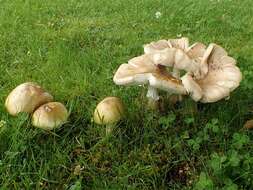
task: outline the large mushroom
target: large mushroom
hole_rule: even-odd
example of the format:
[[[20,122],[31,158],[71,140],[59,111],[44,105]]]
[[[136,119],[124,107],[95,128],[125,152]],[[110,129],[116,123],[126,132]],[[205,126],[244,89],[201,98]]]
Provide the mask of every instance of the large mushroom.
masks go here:
[[[189,53],[189,54],[186,53],[189,48],[189,43],[188,38],[180,38],[182,39],[162,40],[144,45],[144,50],[145,54],[134,58],[128,61],[128,64],[122,64],[117,71],[114,77],[114,82],[118,85],[135,85],[148,84],[148,91],[147,96],[151,101],[151,105],[159,99],[157,89],[163,90],[173,94],[185,95],[188,93],[184,87],[180,78],[180,70],[193,73],[200,78],[204,76],[207,72],[207,66],[201,63],[206,60],[201,61],[193,59],[193,55]],[[167,68],[171,68],[171,73]],[[191,47],[192,51],[195,48]]]
[[[232,57],[228,56],[227,52],[223,48],[218,45],[214,44],[210,44],[205,51],[201,50],[197,51],[200,56],[201,57],[205,56],[207,61],[205,63],[208,67],[208,72],[203,78],[199,79],[192,73],[188,73],[181,78],[185,88],[189,94],[195,101],[199,101],[203,103],[209,103],[218,101],[224,98],[229,97],[230,93],[239,86],[241,79],[242,81],[242,76],[240,70],[236,65],[236,61]],[[205,49],[205,46],[202,47]]]
[[[122,64],[118,69],[113,78],[114,82],[118,85],[135,85],[149,84],[147,96],[154,102],[159,99],[157,89],[165,90],[171,94],[177,94],[182,95],[189,94],[195,101],[208,102],[214,102],[228,96],[231,91],[238,87],[241,80],[241,73],[238,67],[235,66],[235,60],[227,55],[226,51],[219,46],[214,44],[212,44],[207,47],[201,43],[196,43],[189,47],[189,43],[187,38],[180,38],[182,39],[162,40],[144,45],[144,53],[146,54],[134,58],[128,61],[128,64]],[[182,73],[184,76],[180,78]]]
[[[10,114],[15,116],[16,115],[21,112],[30,113],[32,113],[36,108],[45,103],[49,102],[53,100],[53,97],[39,86],[36,84],[31,82],[27,82],[20,85],[15,88],[8,96],[5,102],[5,106],[7,110]]]
[[[118,69],[113,79],[117,85],[139,85],[148,84],[148,89],[147,96],[149,99],[151,105],[155,105],[159,98],[158,94],[157,89],[164,90],[172,94],[185,94],[187,93],[180,79],[174,77],[168,72],[164,66],[160,65],[155,65],[152,60],[148,54],[144,54],[144,55],[134,58],[128,61],[128,64],[122,64]]]

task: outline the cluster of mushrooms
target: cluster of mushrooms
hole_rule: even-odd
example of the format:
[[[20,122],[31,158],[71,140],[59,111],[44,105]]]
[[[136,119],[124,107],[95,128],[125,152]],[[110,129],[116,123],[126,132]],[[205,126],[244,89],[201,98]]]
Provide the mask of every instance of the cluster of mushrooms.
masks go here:
[[[27,82],[20,85],[15,88],[8,96],[5,103],[5,106],[7,110],[11,115],[16,116],[20,113],[25,113],[32,114],[32,124],[36,127],[41,128],[47,130],[51,130],[55,128],[60,126],[66,122],[69,114],[67,110],[63,104],[59,102],[53,102],[53,96],[48,93],[37,84],[31,82]]]
[[[236,65],[236,61],[232,57],[231,58],[223,48],[216,44],[212,43],[207,47],[203,44],[198,42],[190,46],[188,38],[182,37],[184,38],[177,39],[161,40],[144,45],[144,54],[129,60],[127,64],[122,64],[118,69],[113,79],[117,85],[148,85],[148,90],[147,95],[152,105],[155,105],[159,99],[158,90],[163,90],[170,94],[175,94],[180,97],[188,95],[196,102],[209,103],[218,101],[225,98],[229,98],[230,93],[238,87],[242,79],[242,75],[239,68]]]
[[[26,82],[16,87],[8,96],[5,102],[5,106],[7,110],[12,116],[16,116],[20,113],[25,113],[32,114],[32,122],[33,126],[46,130],[52,130],[61,126],[67,122],[69,114],[66,108],[62,103],[58,102],[53,102],[53,96],[47,92],[40,86],[35,83],[31,82]],[[94,119],[95,123],[107,125],[106,132],[109,133],[112,129],[112,124],[117,123],[122,117],[124,112],[124,108],[122,103],[120,99],[116,97],[107,97],[102,101],[98,104],[94,112]]]
[[[190,46],[188,39],[183,37],[179,39],[161,40],[144,45],[144,54],[129,60],[127,64],[122,64],[115,73],[113,80],[117,85],[148,85],[147,96],[151,107],[157,105],[159,98],[158,90],[166,91],[170,95],[177,94],[180,101],[183,96],[190,96],[195,102],[209,103],[218,101],[229,97],[230,93],[238,87],[242,78],[240,70],[236,65],[236,60],[230,57],[223,48],[218,45],[212,43],[207,48],[204,44],[197,42]],[[6,108],[11,115],[16,115],[21,112],[33,113],[32,122],[34,126],[48,130],[51,130],[64,124],[67,120],[69,114],[65,106],[58,102],[53,102],[53,97],[39,86],[33,83],[25,83],[20,85],[11,92],[6,101]],[[112,126],[120,120],[124,114],[124,107],[122,101],[117,97],[107,97],[98,104],[94,112],[93,117],[94,122],[98,124],[106,125],[108,134],[112,130]]]

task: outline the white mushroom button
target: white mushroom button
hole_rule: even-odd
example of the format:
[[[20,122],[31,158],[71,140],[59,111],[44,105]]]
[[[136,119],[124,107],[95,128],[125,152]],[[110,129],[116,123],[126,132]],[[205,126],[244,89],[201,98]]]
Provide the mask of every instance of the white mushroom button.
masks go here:
[[[68,116],[68,112],[64,105],[58,102],[50,102],[39,107],[34,113],[32,117],[32,122],[34,126],[45,130],[52,130],[55,128],[59,127],[65,123],[67,122]]]
[[[5,102],[5,106],[8,112],[12,115],[16,115],[19,113],[23,112],[28,113],[32,113],[36,108],[45,103],[49,102],[53,100],[53,97],[39,86],[34,83],[28,82],[20,85],[15,88],[8,96]]]

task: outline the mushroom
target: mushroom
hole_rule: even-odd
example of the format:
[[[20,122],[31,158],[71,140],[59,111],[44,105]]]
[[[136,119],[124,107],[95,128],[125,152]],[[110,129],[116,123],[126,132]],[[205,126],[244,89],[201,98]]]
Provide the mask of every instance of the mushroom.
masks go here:
[[[147,96],[149,100],[150,105],[155,105],[159,98],[158,94],[157,89],[163,90],[171,93],[172,94],[186,94],[186,91],[182,84],[181,80],[177,79],[167,72],[166,67],[159,65],[155,65],[151,59],[149,55],[145,54],[138,57],[136,57],[128,61],[128,64],[122,64],[118,69],[113,79],[116,85],[139,85],[148,84],[148,89]]]
[[[164,40],[160,40],[156,42],[152,42],[148,44],[144,45],[144,53],[147,54],[151,54],[155,52],[157,52],[157,53],[161,50],[169,49],[170,48],[179,49],[185,51],[189,46],[189,42],[188,38],[182,37],[184,38],[176,39]],[[177,68],[173,68],[172,76],[173,76],[176,78],[180,78],[180,72]],[[162,57],[160,57],[158,53],[158,56],[156,56],[155,55],[154,60],[160,61],[158,60]]]
[[[215,44],[211,44],[207,47],[203,44],[198,42],[189,47],[188,38],[180,38],[182,39],[161,40],[144,45],[144,53],[146,54],[134,58],[128,61],[128,64],[122,64],[115,73],[113,80],[118,85],[137,85],[148,84],[148,91],[147,95],[153,104],[159,99],[157,89],[165,90],[171,94],[185,95],[188,94],[196,101],[207,102],[214,102],[226,97],[228,97],[231,91],[238,87],[242,77],[239,68],[237,67],[234,59],[228,56],[226,50]],[[182,70],[185,74],[181,79],[180,76]],[[170,67],[172,71],[166,70]]]
[[[152,42],[148,44],[144,45],[144,51],[146,54],[151,53],[158,50],[162,50],[168,48],[176,48],[180,49],[185,50],[189,47],[189,39],[185,37],[183,37],[179,39],[160,40],[156,42]]]
[[[206,63],[207,61],[207,57],[212,49],[210,48],[206,50],[204,49],[205,45],[200,43],[196,43],[189,47],[188,46],[188,38],[183,38],[181,39],[167,40],[168,45],[165,49],[165,41],[163,40],[157,42],[153,42],[144,46],[144,52],[149,55],[154,64],[173,68],[172,75],[179,79],[180,77],[180,69],[186,72],[193,73],[196,78],[201,79],[206,75],[208,71],[208,67]]]
[[[206,61],[202,63],[208,65],[208,72],[203,78],[199,79],[192,73],[187,73],[181,78],[184,86],[189,94],[195,101],[199,101],[203,103],[215,102],[227,97],[229,97],[230,93],[239,86],[241,79],[242,81],[242,76],[240,70],[236,65],[236,61],[232,57],[228,56],[227,52],[223,48],[218,45],[214,44],[210,44],[208,48],[205,51],[201,50],[196,51],[195,54],[199,53],[200,58],[202,54]]]
[[[68,112],[64,105],[62,103],[56,102],[49,102],[51,103],[47,103],[41,106],[33,113],[32,120],[32,124],[36,127],[46,130],[52,130],[59,127],[65,123],[67,123],[66,122],[68,118]]]
[[[184,70],[188,72],[193,72],[200,75],[199,78],[207,72],[207,66],[204,65],[191,59],[190,55],[186,53],[189,47],[188,38],[180,38],[182,39],[162,40],[144,45],[144,53],[146,54],[134,58],[128,61],[128,64],[122,64],[118,69],[113,79],[117,85],[137,85],[148,84],[148,91],[147,96],[149,99],[149,104],[153,107],[157,102],[159,98],[157,90],[158,89],[166,91],[171,94],[186,95],[186,90],[183,86],[180,77],[180,70]],[[167,67],[171,67],[173,70],[171,74],[167,69]]]
[[[28,113],[32,113],[36,108],[45,103],[49,102],[53,100],[53,97],[39,86],[36,84],[31,82],[27,82],[20,85],[15,88],[8,96],[5,102],[5,106],[7,110],[10,114],[14,116],[22,112]]]
[[[121,120],[124,115],[124,107],[122,101],[117,97],[108,97],[104,99],[103,99],[97,106],[94,112],[93,117],[95,123],[101,125],[106,125],[106,132],[107,134],[111,132],[113,128],[114,125]]]

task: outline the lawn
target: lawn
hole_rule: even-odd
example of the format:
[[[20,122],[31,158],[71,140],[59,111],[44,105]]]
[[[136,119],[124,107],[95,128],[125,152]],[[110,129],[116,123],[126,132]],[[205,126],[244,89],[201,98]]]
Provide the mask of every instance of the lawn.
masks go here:
[[[253,70],[253,0],[237,0],[139,0],[85,0],[0,0],[0,121],[0,189],[73,189],[197,189],[201,190],[218,189],[231,190],[253,189],[253,133],[249,130],[242,130],[243,124],[249,119],[253,118],[253,86],[252,82]],[[156,40],[174,38],[186,35],[192,42],[199,41],[207,44],[214,42],[225,48],[231,56],[235,58],[243,74],[243,79],[239,88],[232,93],[229,100],[222,100],[216,103],[208,104],[195,103],[189,98],[174,106],[165,105],[163,112],[155,112],[146,108],[145,95],[147,89],[138,86],[124,87],[114,85],[112,78],[119,65],[143,53],[143,44]],[[51,93],[57,101],[64,102],[71,114],[68,123],[53,132],[48,132],[32,127],[29,115],[23,114],[13,118],[5,111],[4,102],[9,92],[18,85],[27,81],[37,82]],[[93,124],[92,115],[97,103],[107,96],[119,96],[127,108],[126,119],[119,123],[109,138],[104,135],[105,127]],[[161,17],[156,19],[156,12],[161,12]]]

